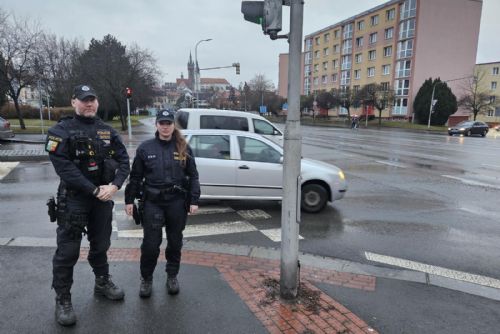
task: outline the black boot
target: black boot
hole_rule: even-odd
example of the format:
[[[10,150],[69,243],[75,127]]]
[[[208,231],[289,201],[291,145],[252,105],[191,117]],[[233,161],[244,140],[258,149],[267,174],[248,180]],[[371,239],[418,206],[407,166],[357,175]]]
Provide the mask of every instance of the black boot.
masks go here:
[[[65,326],[70,326],[75,324],[77,319],[72,306],[71,299],[71,293],[61,293],[56,296],[56,301],[55,314],[56,320],[60,325]]]
[[[152,290],[152,277],[147,278],[143,278],[141,277],[140,291],[139,292],[140,297],[144,298],[148,298],[151,296]]]
[[[179,284],[177,278],[174,276],[167,278],[167,282],[166,282],[168,294],[173,295],[175,295],[179,293]]]
[[[120,300],[124,298],[124,291],[113,283],[110,275],[105,275],[107,276],[102,276],[96,277],[94,290],[95,294],[102,295],[111,300]]]

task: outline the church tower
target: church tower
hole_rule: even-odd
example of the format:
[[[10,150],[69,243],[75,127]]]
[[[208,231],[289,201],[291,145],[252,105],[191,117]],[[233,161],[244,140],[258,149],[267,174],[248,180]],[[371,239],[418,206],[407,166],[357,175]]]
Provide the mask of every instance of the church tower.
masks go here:
[[[195,73],[195,65],[192,59],[192,56],[190,51],[189,61],[187,65],[188,71],[188,84],[190,89],[194,89],[195,82],[196,78]]]

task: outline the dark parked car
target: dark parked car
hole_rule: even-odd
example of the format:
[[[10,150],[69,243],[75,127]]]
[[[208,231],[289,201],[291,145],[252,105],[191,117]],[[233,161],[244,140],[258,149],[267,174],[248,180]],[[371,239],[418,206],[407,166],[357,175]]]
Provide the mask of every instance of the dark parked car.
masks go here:
[[[489,128],[487,124],[483,122],[477,121],[463,121],[452,127],[448,127],[448,134],[451,136],[455,134],[460,134],[466,136],[476,135],[480,135],[484,137],[488,132]]]
[[[10,129],[10,125],[9,121],[0,117],[0,138],[9,138],[14,137],[14,134],[12,130]]]

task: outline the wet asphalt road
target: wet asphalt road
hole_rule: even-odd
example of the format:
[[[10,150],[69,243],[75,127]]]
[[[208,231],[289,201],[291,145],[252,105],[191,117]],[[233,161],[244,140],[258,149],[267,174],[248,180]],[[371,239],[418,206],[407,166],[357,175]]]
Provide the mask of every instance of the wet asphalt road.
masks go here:
[[[332,163],[344,169],[349,182],[349,189],[345,198],[335,203],[318,215],[302,213],[300,251],[372,264],[366,257],[365,252],[372,252],[500,279],[498,254],[500,249],[500,221],[497,202],[500,194],[500,150],[494,134],[485,137],[449,137],[444,135],[408,132],[397,130],[318,128],[303,126],[303,156]],[[54,234],[54,225],[47,222],[45,202],[47,197],[55,192],[57,179],[49,163],[39,162],[33,163],[23,162],[1,181],[0,198],[0,237],[27,236],[51,238]],[[197,240],[274,247],[280,245],[265,236],[258,230],[280,227],[280,203],[259,202],[251,203],[225,202],[205,202],[205,206],[228,206],[236,210],[261,209],[270,216],[263,219],[255,219],[250,222],[258,231],[195,237]],[[205,224],[238,220],[234,212],[190,217],[189,224]],[[132,222],[125,220],[118,223],[118,229],[135,228]],[[149,136],[144,132],[136,137],[138,141]],[[117,202],[116,208],[119,212],[122,208]]]

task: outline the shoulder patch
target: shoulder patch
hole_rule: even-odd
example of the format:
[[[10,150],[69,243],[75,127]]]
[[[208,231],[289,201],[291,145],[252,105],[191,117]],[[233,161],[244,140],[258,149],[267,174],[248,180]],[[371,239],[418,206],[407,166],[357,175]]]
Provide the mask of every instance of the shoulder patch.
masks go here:
[[[47,141],[45,147],[45,151],[50,152],[55,152],[58,146],[62,141],[62,138],[55,136],[51,135],[47,137]]]

